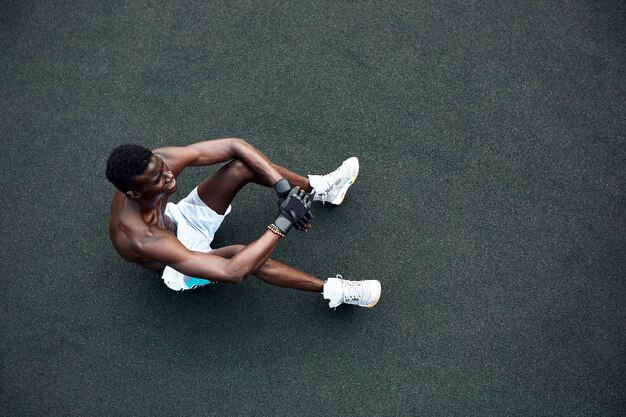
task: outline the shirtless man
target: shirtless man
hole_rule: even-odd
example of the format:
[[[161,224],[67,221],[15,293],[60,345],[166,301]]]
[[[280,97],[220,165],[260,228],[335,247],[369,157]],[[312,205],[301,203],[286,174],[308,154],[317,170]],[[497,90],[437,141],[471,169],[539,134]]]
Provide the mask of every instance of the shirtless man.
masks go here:
[[[272,285],[321,293],[332,308],[344,303],[373,308],[380,298],[381,289],[379,281],[351,281],[342,279],[340,275],[323,280],[272,259],[270,254],[292,227],[305,232],[311,228],[311,200],[341,204],[347,190],[357,177],[359,166],[357,158],[349,158],[335,171],[326,175],[311,175],[307,178],[274,164],[258,150],[244,140],[235,138],[226,138],[200,142],[184,147],[164,147],[152,151],[140,145],[122,145],[113,150],[107,162],[106,176],[118,189],[113,198],[109,226],[109,233],[113,246],[122,258],[151,270],[163,272],[162,278],[167,286],[178,292],[217,282],[240,283],[249,275],[253,275]],[[260,237],[247,245],[235,245],[214,249],[210,246],[214,235],[231,208],[231,202],[242,187],[250,182],[274,188],[279,198],[279,206],[277,218]],[[191,193],[177,204],[167,202],[177,189],[177,178],[185,168],[192,166],[206,166],[230,161],[197,186]]]

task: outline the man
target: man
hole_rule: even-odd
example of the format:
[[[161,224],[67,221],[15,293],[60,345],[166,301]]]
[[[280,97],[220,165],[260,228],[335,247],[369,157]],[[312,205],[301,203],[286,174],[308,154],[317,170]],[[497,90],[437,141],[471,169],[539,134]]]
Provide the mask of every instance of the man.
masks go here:
[[[353,157],[348,159],[335,171],[327,175],[310,175],[306,178],[273,163],[257,149],[242,139],[227,138],[200,142],[184,147],[164,147],[152,151],[139,145],[123,145],[114,149],[107,162],[106,176],[118,189],[112,200],[109,233],[113,245],[122,258],[154,271],[163,271],[162,277],[166,285],[173,290],[182,291],[217,282],[238,283],[251,274],[272,285],[314,292],[321,292],[332,308],[344,303],[373,308],[380,298],[381,289],[379,281],[350,281],[342,279],[341,275],[323,280],[269,258],[279,241],[293,228],[306,232],[311,228],[311,199],[338,205],[342,203],[347,190],[357,177],[359,168],[358,158]],[[214,249],[210,246],[214,235],[231,208],[231,202],[242,187],[251,182],[275,189],[279,199],[279,210],[275,220],[260,237],[247,245],[235,245]],[[207,166],[230,161],[206,179],[178,204],[167,202],[177,188],[177,178],[184,169],[190,166]]]

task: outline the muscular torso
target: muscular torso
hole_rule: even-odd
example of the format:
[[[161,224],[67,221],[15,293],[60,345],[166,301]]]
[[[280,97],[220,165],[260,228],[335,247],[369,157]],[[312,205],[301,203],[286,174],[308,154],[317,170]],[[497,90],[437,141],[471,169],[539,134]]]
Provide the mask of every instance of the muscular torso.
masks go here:
[[[135,263],[154,271],[162,271],[165,265],[142,256],[136,249],[139,242],[154,239],[156,235],[164,232],[176,235],[176,225],[164,213],[168,199],[168,195],[163,195],[156,203],[154,209],[147,211],[141,209],[127,199],[126,194],[116,191],[111,206],[111,215],[109,223],[109,235],[114,247],[121,257],[128,261]]]

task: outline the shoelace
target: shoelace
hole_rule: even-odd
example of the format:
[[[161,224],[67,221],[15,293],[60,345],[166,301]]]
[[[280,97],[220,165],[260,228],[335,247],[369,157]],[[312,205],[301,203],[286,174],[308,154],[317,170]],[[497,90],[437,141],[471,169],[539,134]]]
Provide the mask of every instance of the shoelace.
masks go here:
[[[327,174],[324,178],[326,182],[325,187],[323,192],[317,192],[321,199],[323,204],[325,204],[328,192],[332,190],[335,186],[339,184],[342,180],[341,173],[342,166],[341,166],[331,173]]]
[[[355,301],[360,299],[361,295],[361,286],[359,282],[356,282],[344,280],[342,283],[343,285],[343,291],[344,301]]]

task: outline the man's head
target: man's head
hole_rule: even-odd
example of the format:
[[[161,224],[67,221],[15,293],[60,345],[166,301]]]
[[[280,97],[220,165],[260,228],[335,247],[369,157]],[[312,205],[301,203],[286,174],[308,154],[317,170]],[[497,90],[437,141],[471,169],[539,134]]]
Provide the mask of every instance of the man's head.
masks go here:
[[[136,177],[143,173],[151,162],[153,154],[150,150],[140,145],[130,144],[125,144],[114,149],[111,153],[107,161],[106,174],[107,179],[118,189],[122,192],[126,193],[136,188]]]
[[[173,194],[177,188],[174,174],[169,168],[162,158],[158,156],[143,146],[130,144],[120,146],[112,151],[107,162],[106,176],[118,189],[132,199],[154,199],[166,194]]]

